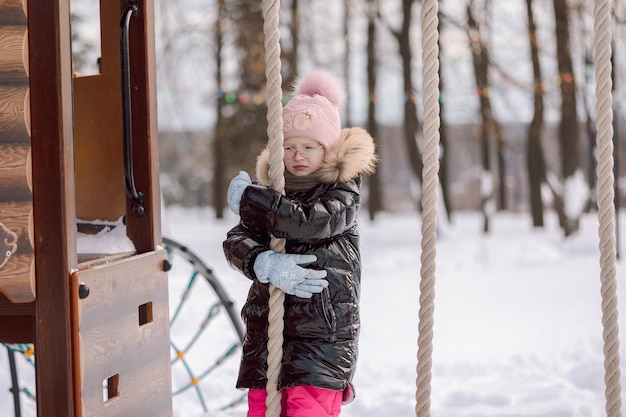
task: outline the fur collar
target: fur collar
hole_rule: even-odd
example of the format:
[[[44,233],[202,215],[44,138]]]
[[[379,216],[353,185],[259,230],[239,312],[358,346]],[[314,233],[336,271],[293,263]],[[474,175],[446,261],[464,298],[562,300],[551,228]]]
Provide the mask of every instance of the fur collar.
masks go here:
[[[365,129],[355,127],[342,129],[340,138],[333,150],[327,153],[324,159],[323,165],[317,173],[321,183],[345,183],[355,178],[361,174],[370,175],[374,173],[378,158],[375,152],[375,145],[372,137]],[[256,169],[256,174],[257,178],[261,184],[265,185],[269,184],[269,150],[266,146],[257,158]]]

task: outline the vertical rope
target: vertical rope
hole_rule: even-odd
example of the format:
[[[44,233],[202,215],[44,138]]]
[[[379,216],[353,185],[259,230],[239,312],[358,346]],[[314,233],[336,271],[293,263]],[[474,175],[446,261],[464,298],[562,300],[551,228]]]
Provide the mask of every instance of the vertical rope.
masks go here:
[[[423,154],[424,166],[423,170],[422,227],[420,301],[418,335],[416,395],[416,417],[430,417],[430,404],[434,310],[437,227],[437,210],[439,175],[439,128],[440,124],[439,89],[438,0],[424,0],[422,8],[422,49],[424,96],[424,149]]]
[[[614,202],[612,105],[611,86],[611,59],[610,0],[596,0],[594,9],[595,21],[595,44],[597,115],[596,119],[598,158],[598,192],[601,281],[604,350],[605,357],[606,411],[608,417],[621,417],[621,394],[617,303],[616,288]],[[438,37],[438,4],[436,0],[425,0],[422,9],[424,101],[424,165],[422,243],[418,351],[416,406],[415,410],[418,417],[430,416],[430,389],[432,362],[432,344],[434,308],[434,297],[437,217],[436,212],[438,179],[439,135],[438,72],[439,66],[437,41]]]
[[[616,263],[614,189],[613,128],[611,64],[611,21],[609,0],[596,0],[594,7],[596,98],[597,159],[599,240],[601,275],[602,316],[604,347],[605,384],[606,412],[608,417],[621,417],[621,394],[618,320],[616,286]]]
[[[269,172],[270,186],[280,192],[284,191],[283,135],[282,108],[282,84],[280,52],[279,15],[280,0],[264,0],[263,5],[265,54],[266,58],[267,100],[268,141],[270,164]],[[266,389],[268,394],[266,401],[267,408],[266,417],[279,417],[281,409],[281,395],[277,388],[283,354],[284,306],[285,295],[280,289],[270,284],[268,342],[267,381]],[[276,252],[284,253],[285,239],[278,239],[272,236],[270,247]]]

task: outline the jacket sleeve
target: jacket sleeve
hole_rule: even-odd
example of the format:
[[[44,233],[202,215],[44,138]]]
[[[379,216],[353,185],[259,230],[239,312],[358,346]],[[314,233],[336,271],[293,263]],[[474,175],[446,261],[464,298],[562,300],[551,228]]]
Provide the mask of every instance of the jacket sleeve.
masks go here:
[[[240,223],[227,233],[227,237],[223,244],[223,248],[226,259],[229,265],[233,268],[241,272],[250,279],[257,280],[253,267],[258,254],[269,249],[269,241],[259,234],[254,233],[247,227],[244,224]]]
[[[264,231],[277,237],[297,240],[301,242],[313,242],[331,238],[344,233],[353,227],[356,222],[360,206],[359,187],[359,181],[351,181],[347,183],[340,183],[332,186],[316,198],[302,202],[288,198],[280,193],[267,187],[255,185],[247,187],[242,197],[240,211],[241,221],[245,224]]]

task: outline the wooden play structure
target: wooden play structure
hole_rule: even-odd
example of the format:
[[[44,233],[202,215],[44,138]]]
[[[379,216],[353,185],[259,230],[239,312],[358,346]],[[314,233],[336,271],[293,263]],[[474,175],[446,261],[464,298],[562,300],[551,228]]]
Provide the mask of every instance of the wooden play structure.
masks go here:
[[[142,0],[100,1],[101,53],[99,74],[84,76],[72,73],[69,0],[0,0],[0,242],[0,342],[35,344],[37,411],[39,417],[110,416],[172,416],[169,343],[167,255],[161,243],[153,23],[153,2]],[[82,253],[76,242],[79,223],[115,222],[124,218],[127,237],[135,249],[124,253]]]

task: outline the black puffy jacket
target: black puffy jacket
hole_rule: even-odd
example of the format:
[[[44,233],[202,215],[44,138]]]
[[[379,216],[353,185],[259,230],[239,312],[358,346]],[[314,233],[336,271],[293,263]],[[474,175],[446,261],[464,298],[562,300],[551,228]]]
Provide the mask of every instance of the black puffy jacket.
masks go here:
[[[285,196],[265,186],[255,185],[247,187],[243,194],[240,209],[241,222],[229,231],[223,246],[228,263],[253,281],[242,314],[247,330],[242,356],[237,388],[266,388],[268,311],[269,285],[257,281],[253,268],[257,254],[269,249],[270,235],[286,239],[285,253],[314,254],[318,260],[306,268],[326,269],[329,286],[309,299],[286,295],[285,302],[283,358],[278,388],[308,385],[335,390],[344,390],[353,378],[358,353],[360,276],[361,268],[357,222],[360,200],[361,175],[372,173],[376,162],[373,140],[362,128],[343,129],[339,143],[326,158],[321,171],[321,183],[307,191],[287,192]],[[257,176],[262,183],[266,183],[269,157],[266,148],[257,161]]]

